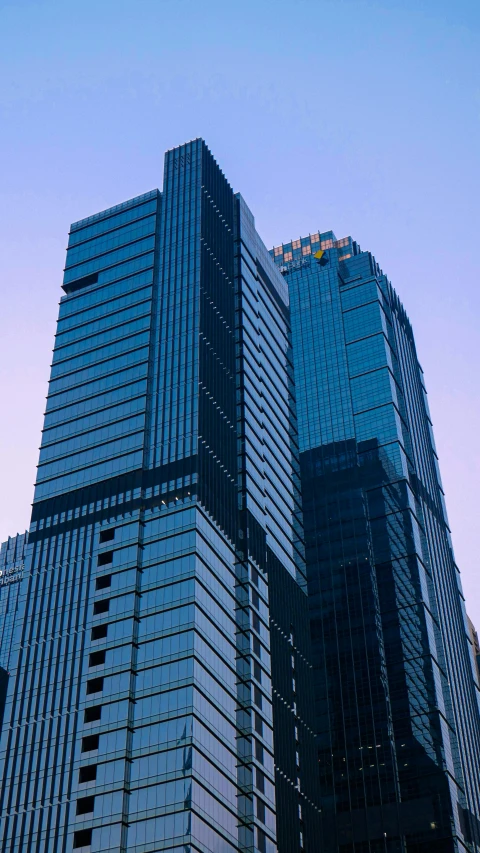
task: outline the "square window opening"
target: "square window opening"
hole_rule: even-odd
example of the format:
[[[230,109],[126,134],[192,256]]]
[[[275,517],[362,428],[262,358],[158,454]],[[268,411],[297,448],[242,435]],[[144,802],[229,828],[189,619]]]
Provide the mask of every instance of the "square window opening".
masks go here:
[[[82,815],[86,814],[93,813],[94,809],[94,796],[89,796],[81,798],[77,801],[76,815]]]
[[[114,540],[115,536],[115,528],[108,528],[110,529],[101,530],[99,536],[99,542],[102,543]]]
[[[84,829],[74,832],[73,847],[75,849],[83,847],[90,846],[92,841],[92,829]]]

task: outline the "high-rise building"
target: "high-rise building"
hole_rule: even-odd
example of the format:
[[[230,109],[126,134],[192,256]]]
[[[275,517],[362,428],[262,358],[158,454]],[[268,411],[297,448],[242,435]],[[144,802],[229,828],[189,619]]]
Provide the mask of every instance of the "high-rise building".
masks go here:
[[[0,545],[0,733],[1,731],[8,684],[11,652],[13,639],[13,634],[18,603],[19,584],[24,574],[25,555],[28,533],[18,534]]]
[[[13,633],[18,600],[19,584],[24,575],[26,548],[28,540],[28,532],[10,538],[0,545],[0,666],[7,671],[9,670]]]
[[[339,240],[330,231],[278,246],[271,253],[289,285],[295,374],[305,536],[316,697],[316,725],[325,851],[440,853],[480,849],[480,737],[478,693],[459,574],[453,554],[422,369],[418,362],[412,328],[400,300],[372,255],[349,237]]]
[[[473,654],[476,662],[477,672],[477,677],[480,681],[480,643],[478,633],[471,619],[467,615],[467,622],[469,631],[469,635],[471,640]]]
[[[235,195],[203,141],[196,140],[166,153],[163,187],[71,225],[30,530],[25,577],[21,587],[17,636],[1,743],[0,850],[4,853],[195,851],[222,853],[318,850],[318,799],[310,652],[287,286],[256,233],[253,217],[241,197]]]

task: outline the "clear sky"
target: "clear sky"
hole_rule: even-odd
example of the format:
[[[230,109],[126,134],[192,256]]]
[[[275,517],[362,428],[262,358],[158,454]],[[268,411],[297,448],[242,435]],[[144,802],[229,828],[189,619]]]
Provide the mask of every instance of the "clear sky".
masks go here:
[[[401,296],[412,321],[427,384],[454,543],[470,613],[480,629],[479,479],[480,463],[478,374],[480,359],[479,165],[480,143],[480,0],[237,0],[99,0],[26,2],[0,2],[0,542],[28,525],[69,223],[162,184],[163,150],[203,135],[233,186],[245,196],[267,247],[312,231],[333,229],[339,237],[349,234],[374,253]]]

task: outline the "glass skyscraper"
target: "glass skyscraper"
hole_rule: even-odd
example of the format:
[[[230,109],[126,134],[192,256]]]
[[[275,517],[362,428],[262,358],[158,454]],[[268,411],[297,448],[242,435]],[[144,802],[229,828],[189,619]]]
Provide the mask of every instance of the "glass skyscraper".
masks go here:
[[[480,643],[477,630],[474,625],[470,619],[467,614],[467,623],[470,637],[472,645],[472,649],[473,653],[476,663],[478,675],[480,679]]]
[[[1,731],[9,678],[10,661],[14,629],[18,603],[20,583],[24,575],[25,553],[29,534],[25,533],[10,538],[0,545],[0,733]]]
[[[222,853],[318,850],[320,819],[303,534],[299,492],[300,482],[287,286],[256,233],[253,217],[240,195],[235,195],[202,139],[166,152],[163,187],[71,225],[24,575],[22,583],[1,749],[1,853],[68,853],[72,851]]]
[[[400,300],[373,256],[348,237],[338,241],[330,231],[278,246],[271,253],[289,288],[290,297],[308,583],[316,697],[316,727],[325,851],[440,853],[480,849],[480,759],[479,692],[458,569],[453,554],[422,369],[418,361],[411,325]]]

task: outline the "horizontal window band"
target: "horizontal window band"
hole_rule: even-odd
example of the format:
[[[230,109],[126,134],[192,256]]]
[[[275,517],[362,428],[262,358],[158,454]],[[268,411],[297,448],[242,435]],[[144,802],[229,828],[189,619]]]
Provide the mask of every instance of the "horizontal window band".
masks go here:
[[[99,502],[103,502],[126,492],[133,492],[138,489],[148,489],[167,481],[180,479],[198,472],[198,458],[196,454],[149,470],[138,469],[129,473],[113,477],[85,487],[72,490],[61,495],[34,503],[32,511],[32,522],[75,510]],[[78,527],[97,522],[104,518],[109,518],[116,513],[120,515],[137,508],[158,503],[182,492],[194,491],[194,487],[190,485],[162,495],[156,495],[146,500],[140,497],[99,510],[87,515],[82,516],[30,533],[29,543]]]
[[[70,283],[63,284],[62,287],[65,293],[70,294],[90,285],[98,283],[98,272],[96,272],[85,276]]]

